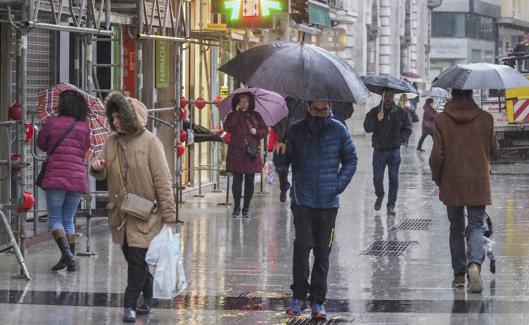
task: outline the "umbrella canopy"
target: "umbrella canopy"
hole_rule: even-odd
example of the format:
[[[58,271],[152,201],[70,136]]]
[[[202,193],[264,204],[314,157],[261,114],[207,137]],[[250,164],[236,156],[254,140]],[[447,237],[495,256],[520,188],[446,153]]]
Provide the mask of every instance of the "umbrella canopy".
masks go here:
[[[38,92],[38,109],[37,114],[40,120],[44,123],[48,118],[59,115],[56,109],[59,103],[59,96],[63,91],[72,90],[77,91],[85,97],[89,108],[88,122],[90,131],[91,147],[85,157],[91,160],[94,159],[102,148],[105,141],[110,134],[110,131],[107,126],[104,106],[101,100],[79,89],[73,85],[66,83],[60,83],[50,88],[42,91]]]
[[[411,82],[423,82],[423,81],[420,75],[414,72],[411,71],[401,72],[401,76]]]
[[[442,88],[436,87],[432,87],[432,88],[421,96],[425,97],[444,98],[448,99],[449,97],[450,99],[450,95],[448,91]]]
[[[368,96],[368,91],[352,67],[345,61],[334,54],[314,45],[302,43],[289,43],[285,42],[261,45],[247,50],[225,64],[219,70],[234,77],[245,84],[254,87],[258,87],[277,92],[283,95],[295,97],[308,101],[315,100],[357,102]]]
[[[232,100],[235,95],[240,94],[249,93],[254,96],[255,102],[255,111],[259,113],[267,126],[272,126],[276,124],[288,115],[289,111],[283,97],[276,93],[259,88],[239,88],[233,92],[226,98],[220,102],[218,106],[222,119],[225,120],[229,113],[232,112]]]
[[[432,86],[446,89],[451,88],[466,90],[479,89],[504,89],[529,87],[529,80],[525,79],[519,72],[509,66],[484,63],[475,63],[477,64],[458,65],[447,70],[440,75],[437,80]]]
[[[370,91],[377,94],[382,95],[385,90],[390,89],[396,93],[411,93],[418,94],[418,90],[409,83],[405,81],[389,75],[379,75],[375,76],[366,76],[360,77]]]

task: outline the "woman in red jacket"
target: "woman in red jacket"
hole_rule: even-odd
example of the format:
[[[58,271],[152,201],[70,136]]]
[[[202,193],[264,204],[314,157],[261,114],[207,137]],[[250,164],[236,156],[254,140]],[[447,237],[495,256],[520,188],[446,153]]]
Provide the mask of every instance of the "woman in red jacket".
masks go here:
[[[233,97],[232,104],[233,111],[228,115],[224,124],[225,131],[231,133],[231,140],[228,147],[228,151],[226,161],[226,168],[228,172],[233,174],[233,182],[232,189],[234,200],[234,204],[233,217],[238,217],[241,212],[240,204],[242,192],[242,183],[244,177],[244,202],[242,213],[244,218],[250,218],[249,209],[250,204],[254,191],[254,186],[255,174],[262,172],[263,164],[260,151],[260,140],[268,135],[268,130],[260,114],[254,110],[255,106],[255,101],[253,95],[249,93],[242,93]]]
[[[70,272],[77,271],[77,264],[74,258],[76,236],[74,218],[82,194],[87,192],[88,188],[85,163],[85,155],[90,146],[90,135],[87,120],[89,110],[85,97],[78,92],[71,90],[62,92],[59,97],[58,116],[49,118],[45,123],[39,134],[37,141],[38,148],[48,153],[48,162],[45,170],[44,179],[41,186],[46,193],[46,199],[48,214],[48,226],[61,252],[61,258],[57,264],[51,268],[54,272],[66,268]],[[59,145],[59,141],[63,135],[67,135]],[[57,143],[58,145],[55,151],[52,150]]]

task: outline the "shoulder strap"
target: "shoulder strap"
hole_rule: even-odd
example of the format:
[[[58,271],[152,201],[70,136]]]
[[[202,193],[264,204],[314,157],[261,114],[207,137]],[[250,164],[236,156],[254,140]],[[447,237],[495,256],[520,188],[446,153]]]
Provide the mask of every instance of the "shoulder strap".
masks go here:
[[[79,121],[74,121],[64,132],[54,145],[48,154],[48,156],[51,156],[58,147],[65,139],[70,132],[71,132],[78,122]]]
[[[119,156],[119,146],[118,139],[116,139],[115,148],[116,161],[117,161],[118,172],[121,184],[123,189],[127,188],[126,187],[123,179],[121,167]]]

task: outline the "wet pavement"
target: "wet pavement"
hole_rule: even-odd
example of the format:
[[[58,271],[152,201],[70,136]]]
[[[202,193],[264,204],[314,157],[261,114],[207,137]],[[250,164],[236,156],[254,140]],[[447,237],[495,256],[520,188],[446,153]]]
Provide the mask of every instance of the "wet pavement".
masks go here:
[[[497,272],[493,275],[488,270],[488,260],[483,267],[484,292],[480,295],[451,289],[452,274],[448,242],[448,223],[444,207],[437,199],[438,192],[430,179],[427,153],[417,153],[415,145],[420,127],[416,126],[414,137],[409,148],[404,148],[396,217],[387,216],[384,207],[378,214],[373,210],[374,194],[372,183],[370,141],[368,137],[354,137],[360,160],[358,172],[342,197],[331,260],[327,309],[330,317],[328,324],[529,324],[529,212],[529,169],[527,165],[503,165],[494,167],[493,184],[494,205],[486,209],[494,223],[494,251],[497,261]],[[138,324],[309,324],[305,320],[284,318],[284,311],[290,295],[292,248],[294,232],[289,203],[279,204],[277,184],[266,194],[257,194],[252,204],[253,219],[232,219],[230,209],[217,204],[225,199],[224,193],[207,194],[205,198],[192,198],[182,206],[181,215],[186,223],[181,232],[184,249],[184,263],[189,287],[176,302],[159,302],[151,316],[138,318]],[[76,273],[52,272],[50,268],[60,256],[54,243],[48,242],[31,247],[28,251],[28,267],[34,278],[28,283],[15,275],[18,269],[14,255],[0,255],[0,313],[3,324],[121,324],[123,294],[126,284],[126,266],[119,247],[112,245],[107,230],[104,226],[94,229],[93,247],[97,255],[92,257],[79,257],[80,271]],[[427,139],[424,148],[431,148],[431,139]]]

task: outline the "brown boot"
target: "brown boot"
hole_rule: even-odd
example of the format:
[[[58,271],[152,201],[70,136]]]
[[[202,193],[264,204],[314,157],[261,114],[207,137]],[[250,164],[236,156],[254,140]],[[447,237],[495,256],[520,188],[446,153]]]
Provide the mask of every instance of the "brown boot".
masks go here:
[[[452,287],[455,288],[464,288],[465,286],[465,275],[455,275],[453,280],[452,283]]]

